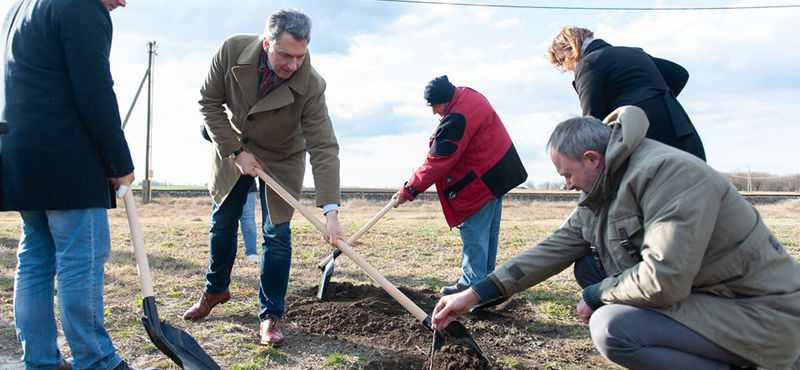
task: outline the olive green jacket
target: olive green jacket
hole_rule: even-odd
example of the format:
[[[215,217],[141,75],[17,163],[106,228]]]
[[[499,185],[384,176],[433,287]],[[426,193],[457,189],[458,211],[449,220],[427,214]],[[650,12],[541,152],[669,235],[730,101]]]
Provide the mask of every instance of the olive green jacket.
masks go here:
[[[252,154],[260,161],[262,168],[295,197],[299,198],[303,182],[307,152],[309,153],[315,185],[317,205],[340,204],[339,149],[325,101],[325,80],[312,68],[310,55],[306,56],[304,63],[293,75],[261,100],[257,100],[258,80],[258,65],[263,47],[263,39],[257,35],[235,35],[227,38],[213,58],[208,75],[201,89],[200,109],[213,144],[211,181],[208,189],[217,203],[221,205],[241,175],[231,154],[240,147]],[[275,224],[291,221],[294,209],[268,188],[267,201],[270,219]]]
[[[635,107],[622,107],[607,117],[605,122],[614,128],[605,156],[605,168],[589,193],[583,196],[576,213],[549,238],[504,264],[490,276],[506,297],[532,286],[561,271],[578,259],[590,253],[594,244],[608,277],[599,283],[585,288],[584,295],[588,305],[593,295],[599,304],[623,304],[651,309],[671,317],[722,347],[765,368],[788,369],[800,355],[800,264],[787,253],[765,225],[758,213],[723,176],[694,156],[644,137],[649,124],[643,111]]]

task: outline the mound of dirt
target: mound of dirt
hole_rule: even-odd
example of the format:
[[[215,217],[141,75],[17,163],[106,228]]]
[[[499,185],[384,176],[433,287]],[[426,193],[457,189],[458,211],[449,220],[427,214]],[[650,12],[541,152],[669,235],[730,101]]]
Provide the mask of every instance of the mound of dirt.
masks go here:
[[[454,370],[458,369],[473,370],[484,370],[488,368],[488,364],[486,360],[480,358],[472,349],[467,346],[462,344],[455,343],[445,345],[435,352],[433,356],[428,358],[423,369],[442,370]]]
[[[304,330],[309,332],[362,343],[366,343],[375,348],[388,350],[394,352],[386,358],[373,358],[364,364],[363,369],[373,370],[386,369],[431,369],[429,353],[434,336],[423,324],[419,322],[389,295],[379,288],[369,285],[354,285],[350,283],[338,283],[330,282],[323,301],[316,298],[317,287],[307,289],[293,294],[287,297],[288,308],[286,316]],[[480,358],[469,346],[447,335],[443,335],[444,343],[440,350],[436,351],[433,360],[433,369],[500,369]],[[400,287],[401,291],[426,312],[430,312],[440,297],[434,291],[416,291]]]

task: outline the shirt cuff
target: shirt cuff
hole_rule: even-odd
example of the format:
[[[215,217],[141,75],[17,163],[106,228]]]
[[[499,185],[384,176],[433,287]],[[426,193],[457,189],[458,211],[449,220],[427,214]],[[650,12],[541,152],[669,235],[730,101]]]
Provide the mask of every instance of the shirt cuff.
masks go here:
[[[596,310],[601,307],[605,305],[600,298],[598,292],[599,286],[600,288],[600,283],[596,283],[587,287],[583,290],[583,300],[591,309]]]
[[[323,215],[327,214],[330,211],[338,211],[339,207],[338,204],[325,204],[322,208]]]

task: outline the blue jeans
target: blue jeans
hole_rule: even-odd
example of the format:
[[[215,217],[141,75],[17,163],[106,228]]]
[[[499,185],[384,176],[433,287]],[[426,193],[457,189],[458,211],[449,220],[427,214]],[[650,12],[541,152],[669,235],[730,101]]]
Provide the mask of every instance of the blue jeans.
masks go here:
[[[206,292],[210,294],[219,294],[227,290],[230,284],[230,276],[235,261],[239,220],[251,185],[252,177],[242,175],[221,205],[214,208],[209,235],[210,243],[210,263],[206,273]],[[259,316],[263,322],[269,313],[281,317],[285,309],[284,299],[288,286],[291,258],[291,231],[289,222],[276,225],[270,224],[264,191],[264,184],[260,180],[260,188],[262,211],[262,249],[259,296],[260,311]]]
[[[246,255],[253,255],[257,254],[256,248],[257,240],[255,217],[255,204],[256,192],[249,192],[247,196],[246,201],[243,207],[242,214],[240,218],[241,231],[243,242],[244,242]]]
[[[462,269],[463,273],[458,282],[465,286],[471,286],[484,278],[495,269],[497,251],[502,209],[502,197],[490,201],[477,212],[469,217],[460,227],[460,233],[463,244],[462,253]]]
[[[227,290],[230,284],[230,276],[235,260],[236,254],[239,223],[253,179],[251,176],[242,175],[222,204],[218,206],[212,199],[212,210],[209,234],[210,262],[206,274],[206,292],[210,294],[219,294]]]
[[[23,350],[23,360],[27,370],[40,369],[54,370],[61,360],[61,354],[57,345],[57,327],[54,315],[54,281],[57,276],[57,293],[60,317],[64,333],[73,355],[75,370],[91,369],[106,370],[117,366],[121,361],[104,326],[103,286],[104,282],[104,265],[110,254],[110,241],[107,211],[103,207],[60,211],[21,211],[22,233],[18,249],[18,264],[15,277],[14,308],[16,331]]]
[[[291,243],[291,230],[289,222],[274,225],[270,221],[266,202],[265,185],[263,181],[259,179],[259,189],[261,201],[262,219],[262,254],[261,261],[259,299],[260,311],[259,316],[262,321],[266,320],[268,315],[275,315],[282,318],[285,308],[285,296],[287,291],[291,265],[292,248]]]

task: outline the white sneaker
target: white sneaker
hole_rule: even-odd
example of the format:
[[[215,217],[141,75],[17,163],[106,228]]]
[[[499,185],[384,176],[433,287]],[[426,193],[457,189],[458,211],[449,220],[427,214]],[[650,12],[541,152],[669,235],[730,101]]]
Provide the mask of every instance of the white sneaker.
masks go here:
[[[249,254],[248,256],[247,254],[247,259],[255,263],[260,263],[260,259],[258,255],[254,254]]]

